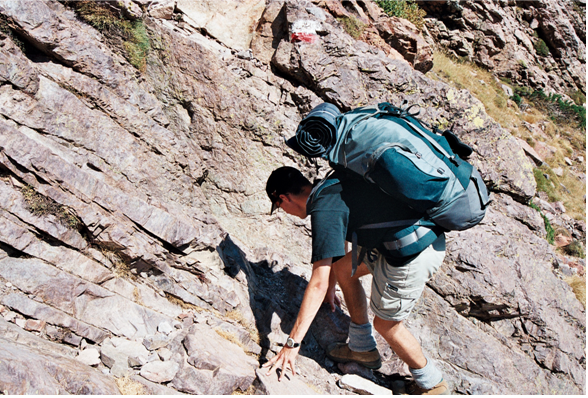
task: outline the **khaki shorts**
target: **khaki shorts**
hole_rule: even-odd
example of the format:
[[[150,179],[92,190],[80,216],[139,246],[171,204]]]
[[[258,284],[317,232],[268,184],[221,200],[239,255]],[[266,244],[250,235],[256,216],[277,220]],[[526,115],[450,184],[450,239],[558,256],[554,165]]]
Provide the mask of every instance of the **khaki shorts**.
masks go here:
[[[388,264],[383,256],[378,253],[374,261],[370,261],[369,254],[363,259],[373,276],[371,292],[371,308],[375,315],[384,320],[399,321],[406,319],[409,315],[423,291],[426,283],[435,273],[441,265],[445,256],[445,235],[441,234],[434,242],[410,262],[400,267],[395,267]]]

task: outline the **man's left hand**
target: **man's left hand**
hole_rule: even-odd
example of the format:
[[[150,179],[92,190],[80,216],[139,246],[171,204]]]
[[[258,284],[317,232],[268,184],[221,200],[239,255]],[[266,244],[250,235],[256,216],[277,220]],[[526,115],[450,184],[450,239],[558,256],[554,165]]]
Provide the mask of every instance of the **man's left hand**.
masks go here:
[[[263,365],[261,366],[264,368],[270,367],[269,371],[265,374],[268,376],[279,368],[281,368],[282,371],[279,377],[279,381],[282,381],[286,371],[286,368],[289,367],[292,372],[292,376],[296,376],[295,367],[295,360],[299,351],[300,347],[294,348],[284,347],[278,354]]]

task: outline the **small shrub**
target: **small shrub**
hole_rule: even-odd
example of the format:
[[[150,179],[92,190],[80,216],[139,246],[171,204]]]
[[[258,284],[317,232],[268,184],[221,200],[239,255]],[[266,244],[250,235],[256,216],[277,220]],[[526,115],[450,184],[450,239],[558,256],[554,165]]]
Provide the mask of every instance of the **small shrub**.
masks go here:
[[[94,1],[83,0],[65,2],[74,8],[79,16],[86,22],[101,32],[106,36],[119,36],[123,41],[123,47],[125,51],[125,57],[134,67],[143,72],[146,66],[146,58],[150,49],[150,43],[145,26],[142,20],[131,21],[125,18],[119,13],[107,5],[103,5]]]
[[[354,17],[342,17],[337,19],[343,26],[344,30],[351,36],[357,40],[363,33],[365,29],[366,25]]]
[[[512,97],[509,97],[519,106],[520,106],[522,102],[522,99],[520,95],[515,93]]]
[[[401,18],[409,20],[411,22],[420,30],[424,27],[424,17],[427,13],[419,7],[416,3],[410,0],[376,0],[376,2],[383,10],[387,15]]]
[[[37,216],[44,216],[51,215],[55,216],[62,225],[69,228],[79,230],[82,224],[78,217],[68,208],[59,204],[52,199],[45,196],[35,191],[33,187],[26,185],[21,189],[28,211]]]
[[[533,203],[530,203],[529,206],[534,209],[538,211],[542,217],[544,221],[544,225],[546,230],[547,236],[546,234],[546,239],[548,243],[553,245],[555,241],[555,231],[552,226],[550,222],[540,209],[538,206]]]
[[[569,94],[570,98],[579,106],[583,106],[586,102],[586,98],[585,94],[581,91],[580,90],[576,90],[576,91]]]
[[[585,258],[585,251],[583,246],[581,242],[577,240],[573,240],[572,243],[567,246],[563,247],[563,251],[567,254],[571,256],[582,258]]]
[[[541,56],[546,56],[550,54],[549,48],[543,40],[539,38],[535,43],[534,46],[537,54]]]

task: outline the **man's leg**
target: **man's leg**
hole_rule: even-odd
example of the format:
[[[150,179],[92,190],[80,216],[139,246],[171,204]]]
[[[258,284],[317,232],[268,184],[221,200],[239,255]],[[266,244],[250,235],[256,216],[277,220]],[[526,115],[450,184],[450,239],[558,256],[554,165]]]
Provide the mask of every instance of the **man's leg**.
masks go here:
[[[370,273],[366,265],[363,263],[359,265],[354,276],[351,278],[352,266],[352,253],[350,252],[332,265],[332,269],[335,273],[337,281],[342,291],[350,316],[352,322],[359,325],[369,323],[367,308],[367,300],[365,292],[359,278]]]
[[[406,329],[401,321],[390,321],[384,320],[376,316],[373,323],[376,330],[388,343],[396,354],[412,369],[420,369],[426,367],[427,361],[419,343],[413,335]]]
[[[355,275],[351,277],[352,266],[351,259],[352,253],[347,253],[343,258],[334,263],[332,269],[336,276],[339,285],[343,293],[344,299],[350,315],[351,321],[349,331],[349,344],[337,343],[332,344],[327,350],[327,355],[333,360],[337,362],[348,362],[352,361],[357,362],[367,367],[376,369],[381,366],[381,359],[376,347],[376,342],[372,332],[372,327],[369,321],[367,310],[367,299],[363,287],[359,278],[371,272],[363,262],[357,269]]]

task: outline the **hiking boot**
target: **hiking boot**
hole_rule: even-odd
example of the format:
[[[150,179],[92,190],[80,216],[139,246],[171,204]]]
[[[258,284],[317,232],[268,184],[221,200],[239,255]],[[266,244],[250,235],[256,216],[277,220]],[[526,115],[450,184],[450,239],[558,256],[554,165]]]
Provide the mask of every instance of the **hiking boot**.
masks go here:
[[[381,366],[381,359],[377,348],[367,352],[359,352],[351,351],[346,343],[332,343],[327,349],[326,355],[335,362],[342,363],[355,362],[367,368],[374,369],[379,369]]]
[[[439,384],[436,385],[432,388],[427,390],[419,387],[416,383],[412,383],[406,386],[406,394],[409,395],[450,395],[449,387],[446,381],[442,380]]]

